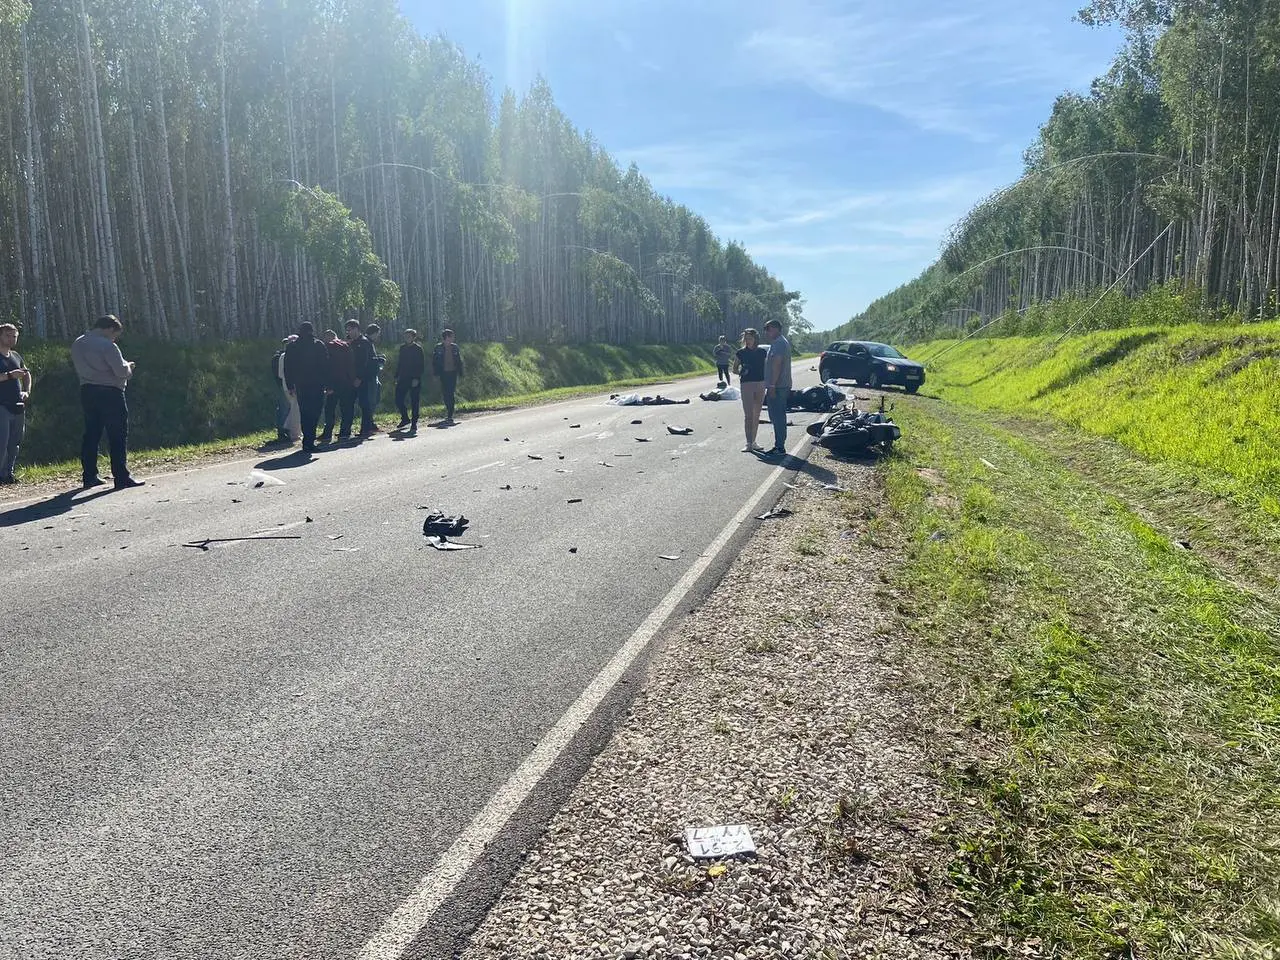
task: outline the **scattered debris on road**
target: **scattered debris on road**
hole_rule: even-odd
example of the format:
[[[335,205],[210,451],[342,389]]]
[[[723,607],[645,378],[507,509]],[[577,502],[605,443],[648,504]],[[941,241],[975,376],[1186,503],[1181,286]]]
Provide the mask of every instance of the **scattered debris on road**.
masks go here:
[[[428,545],[432,548],[441,551],[452,551],[478,549],[484,546],[480,544],[463,544],[454,542],[449,540],[444,535],[437,538],[428,540]]]
[[[583,502],[582,498],[571,498],[567,500],[567,504],[575,504]]]
[[[443,512],[436,511],[428,515],[423,524],[423,533],[427,536],[458,536],[465,533],[470,521],[461,514],[455,517],[443,515]]]
[[[259,469],[251,470],[250,477],[251,485],[255,488],[260,488],[264,486],[269,486],[284,485],[286,482]]]
[[[660,555],[659,558],[664,560],[671,561],[678,561],[681,557],[678,555]]]
[[[645,443],[651,442],[651,438],[643,437],[635,438],[636,442]]]
[[[693,428],[686,426],[679,426],[667,425],[668,434],[685,436],[693,434]]]
[[[791,516],[793,512],[791,509],[783,507],[775,507],[775,508],[763,514],[756,517],[757,520],[764,521],[783,518]]]
[[[203,540],[183,543],[183,547],[197,548],[207,553],[211,544],[222,543],[267,540],[299,540],[303,537],[296,535],[265,535],[263,536],[233,537],[227,538],[207,538]]]
[[[531,460],[541,461],[544,458],[540,455],[532,454],[527,454],[528,458]]]

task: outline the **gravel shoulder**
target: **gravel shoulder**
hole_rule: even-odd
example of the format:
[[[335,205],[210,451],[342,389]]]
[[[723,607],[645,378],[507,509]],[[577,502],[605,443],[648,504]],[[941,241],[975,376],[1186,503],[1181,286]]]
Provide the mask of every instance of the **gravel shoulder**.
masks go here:
[[[762,523],[717,589],[671,633],[651,662],[646,683],[620,728],[526,860],[461,955],[466,959],[531,957],[715,957],[910,958],[970,956],[962,944],[965,921],[950,897],[946,825],[953,812],[930,768],[924,743],[931,721],[921,716],[903,640],[894,632],[884,565],[890,556],[869,546],[868,528],[882,501],[873,465],[837,461],[818,448],[781,501],[793,515]],[[756,857],[696,862],[684,849],[685,827],[746,823],[757,845]],[[823,488],[834,476],[843,493]]]

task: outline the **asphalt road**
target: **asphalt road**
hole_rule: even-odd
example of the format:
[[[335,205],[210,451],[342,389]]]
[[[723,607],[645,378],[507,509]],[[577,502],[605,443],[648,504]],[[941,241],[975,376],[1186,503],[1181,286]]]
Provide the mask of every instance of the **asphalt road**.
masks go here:
[[[742,452],[741,404],[700,402],[703,380],[645,390],[693,400],[690,406],[618,409],[595,398],[475,418],[402,441],[385,436],[302,463],[292,458],[226,463],[155,478],[141,489],[0,506],[0,557],[6,570],[0,650],[0,947],[2,958],[355,958],[496,791],[765,480],[789,475]],[[405,954],[447,956],[475,922],[629,699],[622,684]],[[421,531],[425,504],[472,517],[471,552],[429,550]],[[211,545],[207,552],[181,545],[208,537],[298,536]],[[668,423],[693,426],[691,437],[669,436]],[[796,413],[792,446],[811,417]],[[713,565],[689,602],[719,577]],[[817,382],[801,362],[796,385]],[[278,481],[255,486],[254,466]]]

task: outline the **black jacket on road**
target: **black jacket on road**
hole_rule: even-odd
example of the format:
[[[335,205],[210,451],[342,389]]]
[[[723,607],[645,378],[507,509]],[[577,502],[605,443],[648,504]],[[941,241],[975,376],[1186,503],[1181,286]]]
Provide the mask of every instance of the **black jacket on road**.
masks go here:
[[[288,389],[301,391],[323,389],[329,385],[329,362],[328,351],[324,343],[311,336],[302,335],[287,346],[284,356],[285,383]]]

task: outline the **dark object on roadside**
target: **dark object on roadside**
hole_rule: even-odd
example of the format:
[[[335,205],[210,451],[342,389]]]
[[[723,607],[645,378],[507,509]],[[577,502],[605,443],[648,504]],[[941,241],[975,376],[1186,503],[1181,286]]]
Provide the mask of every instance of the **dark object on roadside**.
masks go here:
[[[631,425],[640,425],[644,422],[643,421],[642,419],[635,419],[631,421]]]
[[[838,341],[830,344],[819,357],[819,376],[824,383],[833,379],[845,379],[874,389],[891,384],[901,385],[910,393],[915,393],[925,381],[925,369],[922,364],[910,360],[893,347],[882,343],[859,341]]]
[[[683,426],[677,426],[667,425],[668,434],[685,436],[693,434],[693,429],[691,427]]]
[[[635,438],[636,442],[646,443],[651,442],[651,438],[644,438],[639,437]]]
[[[882,397],[879,411],[860,411],[855,408],[848,408],[837,411],[826,418],[810,424],[807,431],[815,444],[822,446],[835,453],[846,454],[856,454],[873,450],[887,454],[891,451],[893,443],[901,436],[901,431],[885,410]]]
[[[757,520],[763,521],[784,518],[792,515],[793,511],[784,507],[775,507],[774,509],[756,517]]]
[[[513,488],[509,483],[500,487],[499,488],[500,490],[509,491]]]
[[[567,504],[575,504],[583,502],[581,498],[571,498],[567,500]]]
[[[578,552],[578,548],[576,547],[572,547],[568,549],[571,554],[575,554]]]
[[[462,515],[455,517],[445,516],[442,512],[436,511],[428,515],[423,524],[423,533],[427,536],[459,536],[465,533],[470,521]]]
[[[843,391],[829,384],[825,383],[802,390],[791,390],[788,399],[788,409],[821,413],[833,411],[842,404],[846,402],[847,398]]]
[[[297,540],[302,538],[297,535],[269,535],[267,536],[233,537],[229,538],[209,538],[199,541],[183,543],[182,547],[200,548],[203,552],[208,552],[210,544],[262,540]]]
[[[533,454],[527,454],[528,458],[532,460],[542,460],[543,458],[542,456]]]
[[[570,429],[579,429],[581,428],[581,424],[571,424],[569,428]]]

